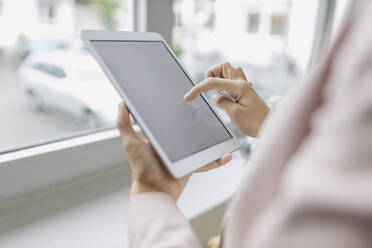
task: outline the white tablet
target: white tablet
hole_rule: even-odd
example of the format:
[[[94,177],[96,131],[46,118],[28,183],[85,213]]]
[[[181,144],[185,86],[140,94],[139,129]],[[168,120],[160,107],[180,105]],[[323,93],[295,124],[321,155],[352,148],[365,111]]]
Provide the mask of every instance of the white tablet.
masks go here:
[[[147,33],[125,32],[83,30],[81,34],[82,39],[88,49],[100,65],[112,84],[128,107],[132,115],[141,127],[171,174],[179,178],[219,158],[226,153],[234,151],[240,147],[237,139],[218,115],[207,98],[203,95],[190,102],[183,101],[183,97],[194,85],[190,77],[184,70],[167,44],[158,33]],[[97,101],[101,100],[97,95]]]

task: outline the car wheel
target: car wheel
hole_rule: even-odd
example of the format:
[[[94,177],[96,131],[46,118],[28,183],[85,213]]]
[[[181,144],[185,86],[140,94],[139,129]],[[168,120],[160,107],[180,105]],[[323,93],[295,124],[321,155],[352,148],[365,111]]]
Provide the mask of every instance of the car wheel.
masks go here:
[[[82,125],[87,127],[90,128],[96,128],[101,126],[101,124],[97,116],[93,111],[88,108],[86,108],[82,110],[80,121]]]
[[[44,110],[45,108],[45,104],[41,96],[36,92],[32,90],[28,90],[27,93],[27,94],[31,100],[33,107],[38,110]]]

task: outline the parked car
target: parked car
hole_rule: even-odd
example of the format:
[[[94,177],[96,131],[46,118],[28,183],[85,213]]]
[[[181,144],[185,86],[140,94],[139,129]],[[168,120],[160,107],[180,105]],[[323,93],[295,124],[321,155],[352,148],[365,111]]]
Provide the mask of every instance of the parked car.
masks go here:
[[[30,40],[26,37],[21,35],[18,39],[16,46],[16,52],[18,55],[22,60],[24,59],[32,53],[44,52],[51,51],[56,49],[60,49],[65,48],[69,46],[71,42],[70,40],[56,39],[34,39]]]
[[[33,53],[25,59],[19,68],[18,74],[27,95],[36,109],[46,111],[57,114],[63,113],[63,116],[68,116],[82,124],[91,127],[99,127],[106,126],[115,122],[117,110],[117,105],[120,99],[116,92],[106,78],[96,62],[86,51],[80,50],[56,50],[54,51]]]

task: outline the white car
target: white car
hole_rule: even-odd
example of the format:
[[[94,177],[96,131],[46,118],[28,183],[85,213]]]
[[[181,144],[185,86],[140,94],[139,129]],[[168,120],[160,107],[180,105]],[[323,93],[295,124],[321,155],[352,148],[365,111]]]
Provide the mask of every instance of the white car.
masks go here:
[[[96,62],[85,50],[57,50],[50,52],[43,52],[32,54],[26,58],[19,68],[19,77],[24,87],[26,93],[30,98],[34,106],[40,110],[47,110],[54,113],[64,113],[78,121],[83,125],[91,127],[102,127],[115,122],[117,111],[117,106],[120,98],[106,78]]]

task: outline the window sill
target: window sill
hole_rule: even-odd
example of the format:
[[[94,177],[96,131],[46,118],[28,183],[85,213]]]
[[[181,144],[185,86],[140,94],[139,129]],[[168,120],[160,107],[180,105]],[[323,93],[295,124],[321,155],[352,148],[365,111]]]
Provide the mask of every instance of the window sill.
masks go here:
[[[73,179],[96,172],[105,173],[119,166],[127,171],[128,167],[127,160],[118,131],[113,129],[62,141],[35,147],[5,154],[0,156],[0,201],[8,199],[55,185]],[[192,197],[182,197],[179,202],[180,207],[188,218],[193,218],[213,207],[218,205],[227,200],[232,195],[236,188],[245,163],[245,159],[239,152],[235,152],[233,161],[226,167],[206,173],[197,173],[190,180],[189,186],[185,188],[185,195],[192,195]],[[139,126],[134,126],[136,132],[140,132]],[[195,201],[198,201],[200,206],[195,207]],[[212,192],[218,192],[213,196],[209,195]],[[227,184],[220,184],[221,180]],[[206,186],[200,187],[194,185],[204,185]],[[130,185],[130,179],[126,184]]]
[[[30,247],[107,247],[127,247],[127,211],[130,185],[131,183],[130,174],[127,166],[119,165],[76,178],[54,186],[34,191],[15,198],[0,202],[0,247],[22,247],[25,243]],[[245,160],[237,151],[234,155],[233,161],[226,166],[208,172],[194,174],[191,178],[180,199],[177,204],[185,217],[189,219],[200,240],[205,244],[209,237],[218,233],[220,224],[224,210],[224,202],[229,199],[239,186],[245,165]]]
[[[0,200],[6,199],[38,189],[62,182],[69,179],[117,165],[126,163],[126,158],[117,129],[113,129],[105,131],[48,144],[9,153],[0,156]],[[135,131],[139,131],[138,127]]]

